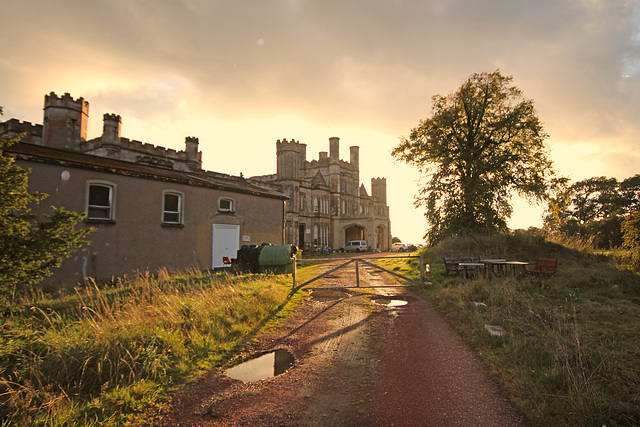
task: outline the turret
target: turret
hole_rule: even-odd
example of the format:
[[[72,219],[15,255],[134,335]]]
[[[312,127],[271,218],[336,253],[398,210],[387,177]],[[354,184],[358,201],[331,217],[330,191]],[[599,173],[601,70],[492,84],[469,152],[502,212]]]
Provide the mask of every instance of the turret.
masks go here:
[[[386,194],[387,194],[386,189],[386,178],[371,178],[371,184],[372,196],[376,199],[378,203],[385,204],[385,206],[387,201]]]
[[[45,95],[44,112],[43,137],[43,145],[51,147],[73,149],[77,149],[81,141],[86,141],[87,135],[87,123],[88,119],[89,103],[82,98],[75,100],[71,97],[69,93],[65,93],[62,97],[58,97],[53,91],[49,95]]]
[[[121,126],[122,120],[120,116],[115,114],[103,114],[103,130],[102,141],[106,144],[119,145],[121,136]]]
[[[185,147],[187,162],[191,168],[196,169],[201,169],[202,157],[202,153],[198,151],[199,143],[199,139],[196,137],[186,137],[185,142]]]
[[[306,160],[306,144],[302,144],[294,140],[288,141],[285,139],[276,141],[277,165],[277,175],[279,180],[294,179],[299,179],[303,176],[300,172],[304,167]]]

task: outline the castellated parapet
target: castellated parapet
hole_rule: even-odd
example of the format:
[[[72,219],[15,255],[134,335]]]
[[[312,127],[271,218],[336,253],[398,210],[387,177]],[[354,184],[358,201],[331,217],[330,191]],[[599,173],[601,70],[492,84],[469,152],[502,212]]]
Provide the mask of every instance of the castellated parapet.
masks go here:
[[[0,136],[5,137],[12,138],[22,134],[21,141],[36,145],[42,145],[42,140],[43,126],[40,124],[33,124],[27,121],[20,121],[16,119],[11,119],[3,123],[0,121]]]
[[[178,151],[134,140],[130,140],[121,136],[122,119],[120,115],[108,113],[103,115],[103,134],[99,137],[87,141],[87,128],[89,105],[82,97],[75,99],[67,92],[61,97],[52,92],[44,97],[44,125],[33,124],[12,119],[0,123],[0,135],[11,137],[21,134],[21,142],[32,144],[77,151],[87,154],[188,172],[202,170],[202,152],[198,151],[199,139],[192,136],[185,137],[185,151]]]
[[[66,93],[62,96],[57,96],[54,91],[49,93],[51,94],[45,95],[45,104],[44,109],[53,108],[61,108],[75,111],[88,117],[89,111],[89,103],[82,97],[75,99],[68,93]]]
[[[87,139],[87,124],[89,115],[89,103],[82,98],[74,99],[67,93],[60,97],[53,92],[45,96],[44,107],[44,119],[43,128],[42,145],[58,148],[73,149],[77,149],[79,144]]]
[[[159,167],[185,171],[202,170],[202,152],[198,151],[199,142],[198,138],[191,136],[185,138],[185,151],[179,151],[121,137],[121,130],[122,120],[121,116],[114,114],[104,114],[103,135],[80,145],[80,151],[90,154]]]

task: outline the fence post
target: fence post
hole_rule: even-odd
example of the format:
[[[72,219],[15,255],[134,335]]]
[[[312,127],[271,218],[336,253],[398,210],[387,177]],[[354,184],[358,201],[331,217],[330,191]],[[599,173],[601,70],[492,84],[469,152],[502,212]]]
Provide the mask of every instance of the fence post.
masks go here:
[[[293,287],[294,289],[297,285],[297,264],[295,256],[294,256],[292,260],[293,264],[292,274],[293,282]]]
[[[425,264],[424,259],[422,255],[419,255],[420,279],[423,284],[425,281]]]

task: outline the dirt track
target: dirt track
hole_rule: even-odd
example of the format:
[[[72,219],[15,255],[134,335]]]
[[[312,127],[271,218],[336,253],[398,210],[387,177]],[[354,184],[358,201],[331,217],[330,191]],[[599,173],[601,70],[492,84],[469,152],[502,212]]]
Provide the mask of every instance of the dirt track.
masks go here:
[[[312,294],[292,318],[275,332],[260,336],[254,350],[259,351],[283,348],[290,350],[296,357],[296,365],[283,374],[269,379],[246,384],[224,376],[222,371],[211,372],[192,385],[176,398],[170,413],[164,415],[158,422],[158,426],[330,426],[353,425],[390,426],[512,426],[522,425],[519,417],[499,393],[483,366],[453,331],[426,302],[398,289],[376,288]],[[398,285],[395,279],[368,268],[360,268],[362,283]],[[322,282],[323,287],[352,284],[355,274],[352,270],[333,273]],[[392,298],[407,301],[406,305],[395,307],[384,304]]]

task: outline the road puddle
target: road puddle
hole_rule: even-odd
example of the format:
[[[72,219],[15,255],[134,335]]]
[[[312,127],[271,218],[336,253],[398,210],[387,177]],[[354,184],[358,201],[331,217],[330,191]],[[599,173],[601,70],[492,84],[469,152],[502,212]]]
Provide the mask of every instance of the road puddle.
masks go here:
[[[245,383],[257,381],[279,375],[287,371],[295,363],[295,359],[292,353],[283,349],[278,349],[247,361],[228,369],[225,373],[228,377],[239,380]]]
[[[382,298],[378,297],[380,298],[375,298],[373,299],[374,303],[387,306],[390,307],[399,307],[404,306],[408,304],[408,301],[400,299],[394,298]]]

